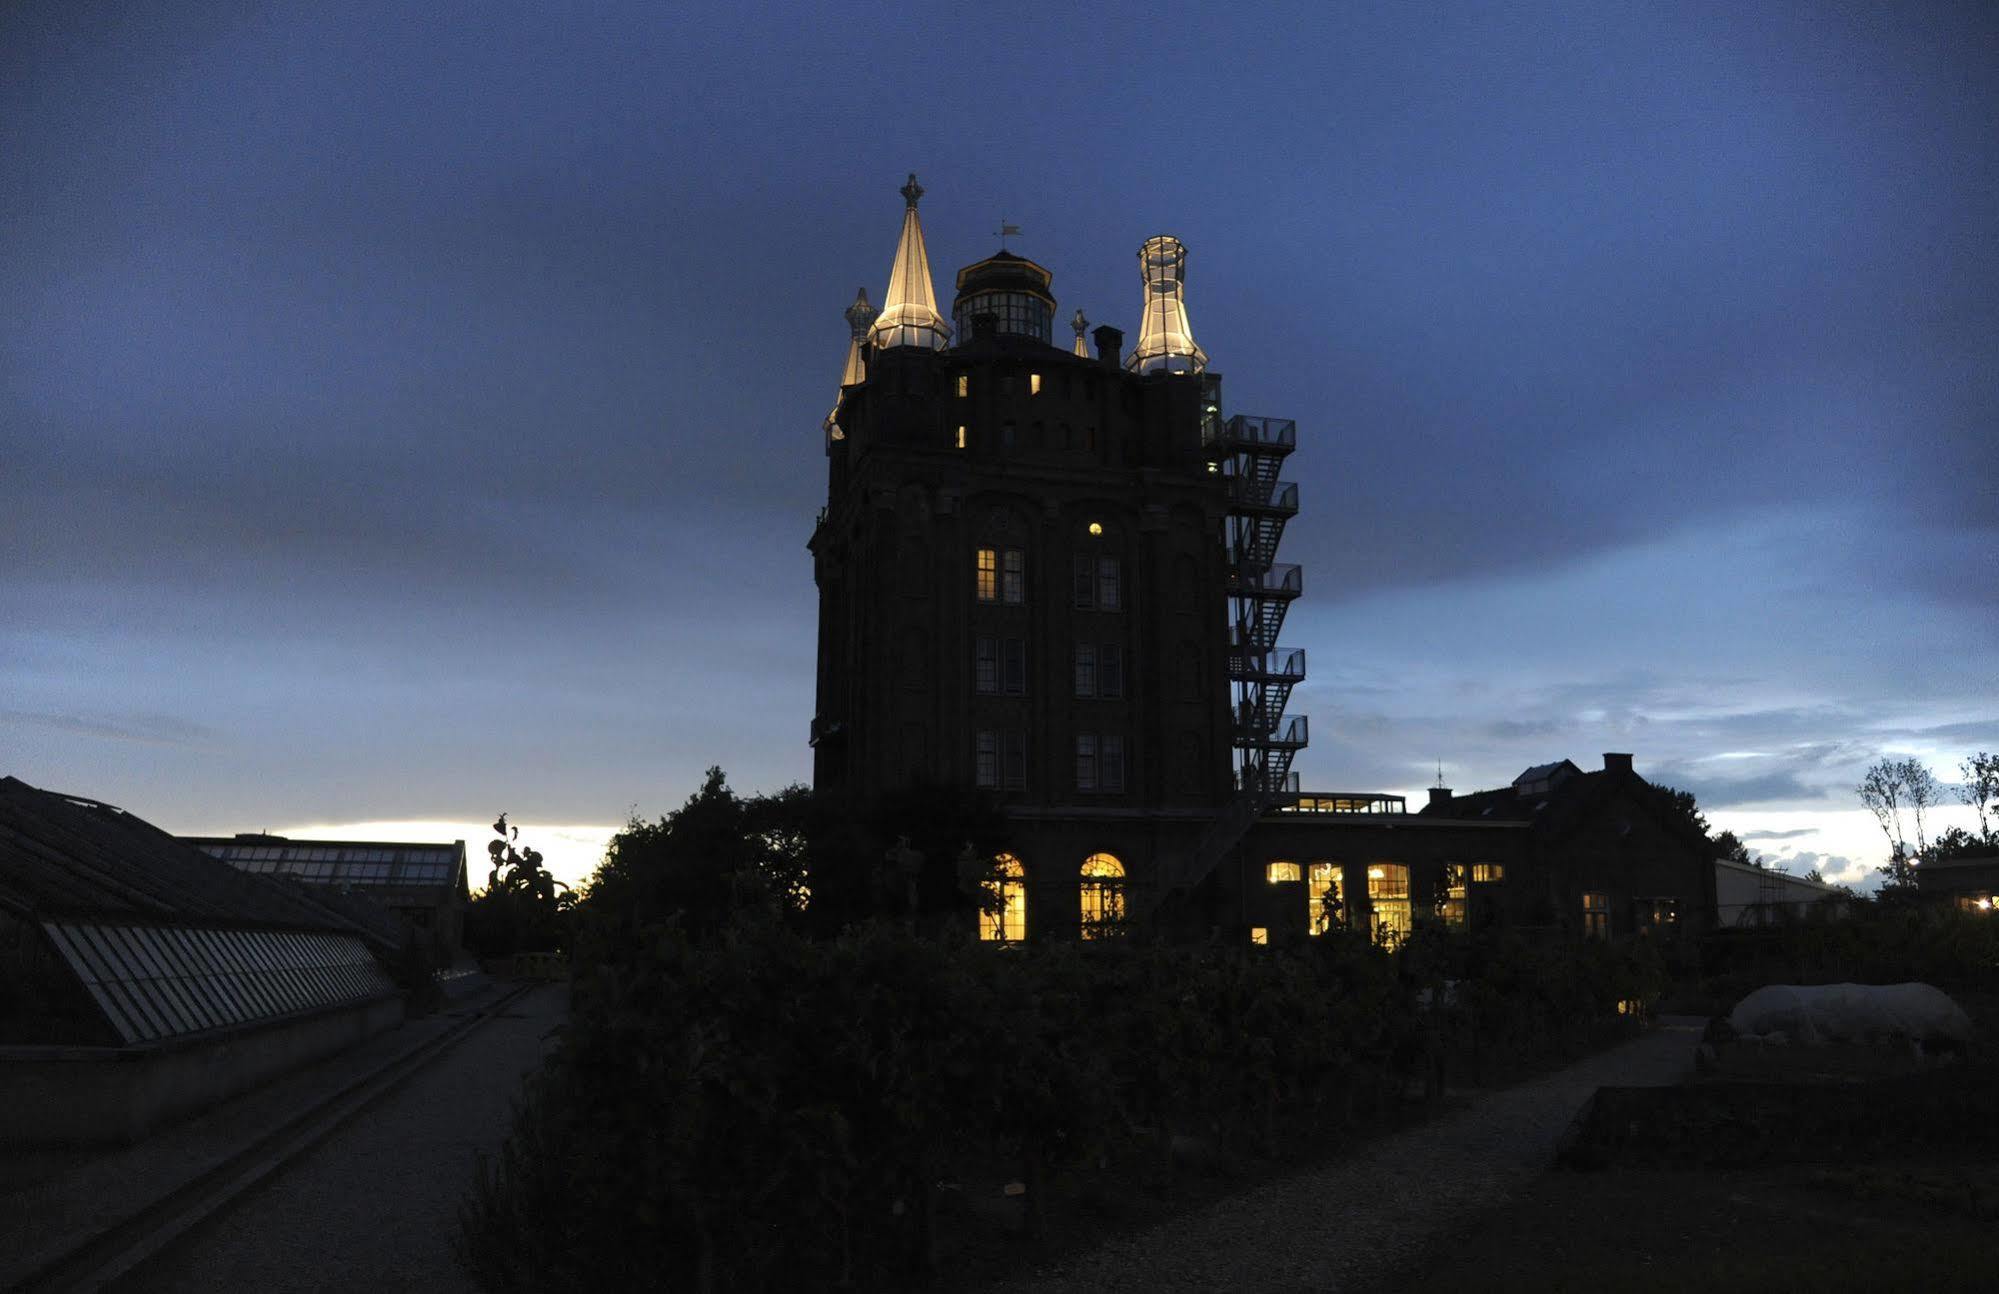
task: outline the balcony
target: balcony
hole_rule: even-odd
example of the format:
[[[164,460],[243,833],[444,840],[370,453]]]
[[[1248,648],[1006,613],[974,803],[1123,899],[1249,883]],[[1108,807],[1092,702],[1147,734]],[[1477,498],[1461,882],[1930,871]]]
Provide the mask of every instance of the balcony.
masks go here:
[[[1398,795],[1312,792],[1300,794],[1296,802],[1282,811],[1287,812],[1360,815],[1383,814],[1407,814],[1406,798]]]
[[[1269,454],[1287,454],[1296,447],[1296,420],[1235,415],[1217,425],[1211,424],[1213,431],[1208,444],[1226,451],[1244,450]]]
[[[1302,569],[1297,563],[1274,564],[1251,572],[1238,568],[1230,571],[1227,580],[1227,596],[1289,601],[1302,595]]]
[[[1244,682],[1263,683],[1297,683],[1306,676],[1305,649],[1276,649],[1265,651],[1251,650],[1246,652],[1233,645],[1227,656],[1227,671],[1231,679]]]
[[[1239,512],[1270,514],[1288,518],[1296,515],[1299,509],[1297,484],[1290,482],[1265,482],[1248,476],[1229,476],[1228,480],[1228,496],[1232,508]]]

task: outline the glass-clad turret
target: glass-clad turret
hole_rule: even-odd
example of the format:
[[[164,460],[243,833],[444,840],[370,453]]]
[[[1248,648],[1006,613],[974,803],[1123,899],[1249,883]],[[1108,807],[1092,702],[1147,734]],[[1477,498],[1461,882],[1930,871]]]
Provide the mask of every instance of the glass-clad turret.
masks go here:
[[[1200,373],[1206,368],[1206,355],[1194,340],[1185,305],[1186,248],[1175,238],[1163,235],[1146,240],[1140,251],[1141,272],[1145,287],[1145,302],[1138,344],[1126,361],[1127,369],[1144,374],[1159,372]]]
[[[957,272],[957,294],[954,304],[954,333],[960,345],[975,339],[979,332],[975,321],[982,316],[992,316],[994,331],[1002,335],[1031,337],[1045,344],[1052,344],[1052,320],[1056,304],[1049,290],[1053,275],[1045,267],[1005,250],[1000,251]]]

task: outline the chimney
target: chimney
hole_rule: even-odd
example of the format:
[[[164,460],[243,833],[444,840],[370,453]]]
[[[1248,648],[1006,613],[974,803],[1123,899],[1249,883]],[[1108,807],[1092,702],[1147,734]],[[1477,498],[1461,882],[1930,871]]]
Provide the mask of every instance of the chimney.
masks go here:
[[[1447,805],[1452,801],[1453,793],[1452,788],[1441,786],[1435,786],[1428,789],[1428,807],[1432,808]]]
[[[1096,345],[1099,361],[1107,367],[1116,368],[1120,366],[1123,338],[1123,331],[1110,325],[1101,325],[1093,330],[1092,335]]]
[[[1633,773],[1633,756],[1629,753],[1623,753],[1605,752],[1603,756],[1604,772],[1629,774]]]

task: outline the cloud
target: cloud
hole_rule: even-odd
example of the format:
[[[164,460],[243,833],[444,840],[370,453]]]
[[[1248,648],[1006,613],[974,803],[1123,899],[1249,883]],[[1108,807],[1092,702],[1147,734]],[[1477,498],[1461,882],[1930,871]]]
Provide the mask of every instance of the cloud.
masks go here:
[[[81,736],[160,745],[189,746],[198,744],[214,735],[213,730],[203,725],[169,715],[149,714],[102,715],[38,712],[0,709],[0,724],[43,728]]]
[[[1756,840],[1786,840],[1816,834],[1818,828],[1799,828],[1790,830],[1762,830],[1739,833],[1738,838],[1745,842]]]

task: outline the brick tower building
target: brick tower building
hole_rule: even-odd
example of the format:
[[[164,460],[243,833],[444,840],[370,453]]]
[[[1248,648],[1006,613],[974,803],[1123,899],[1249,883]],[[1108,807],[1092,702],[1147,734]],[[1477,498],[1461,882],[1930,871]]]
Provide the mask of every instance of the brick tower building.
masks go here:
[[[1077,310],[1073,346],[1056,346],[1050,270],[1005,249],[958,272],[950,322],[937,309],[912,175],[887,295],[878,314],[863,293],[847,313],[852,335],[837,405],[824,424],[829,499],[810,542],[820,600],[814,779],[817,790],[854,804],[920,782],[977,788],[997,797],[1013,827],[1006,912],[985,922],[986,938],[1093,936],[1148,917],[1169,897],[1194,894],[1255,821],[1297,789],[1289,760],[1305,741],[1304,719],[1283,714],[1291,687],[1304,675],[1303,653],[1276,647],[1286,605],[1300,593],[1299,571],[1274,561],[1285,520],[1296,512],[1296,490],[1276,477],[1295,435],[1289,421],[1223,416],[1220,381],[1192,336],[1184,304],[1185,249],[1171,237],[1150,238],[1140,251],[1145,303],[1137,346],[1125,355],[1120,329],[1097,327],[1091,354]]]

